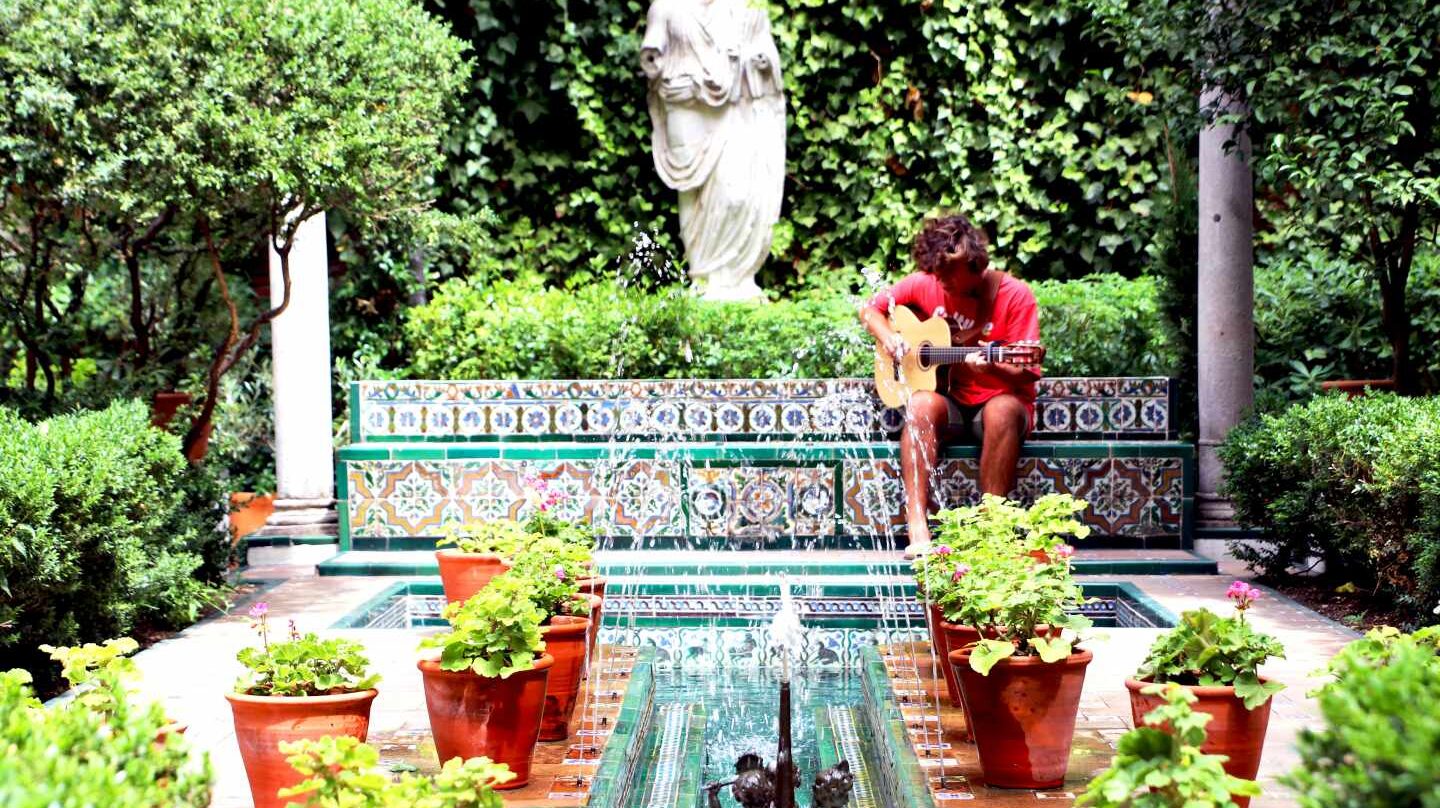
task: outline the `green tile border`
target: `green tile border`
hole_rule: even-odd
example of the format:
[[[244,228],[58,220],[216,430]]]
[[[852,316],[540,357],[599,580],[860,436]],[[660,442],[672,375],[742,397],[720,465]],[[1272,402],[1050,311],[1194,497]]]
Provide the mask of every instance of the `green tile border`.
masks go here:
[[[352,549],[351,523],[349,509],[349,489],[348,464],[345,460],[337,458],[335,466],[336,470],[336,506],[338,521],[339,552],[343,553]]]
[[[276,547],[337,544],[339,540],[339,536],[259,536],[252,534],[245,536],[242,540],[248,548]]]
[[[655,711],[654,648],[647,647],[640,650],[629,677],[629,685],[618,716],[594,775],[586,804],[587,808],[623,808],[640,755],[644,748],[645,737],[653,722]]]
[[[869,646],[862,651],[862,665],[864,704],[863,716],[870,729],[877,751],[886,758],[876,772],[882,781],[876,784],[887,792],[888,804],[910,808],[935,808],[935,802],[929,789],[928,778],[910,741],[908,730],[878,648]]]

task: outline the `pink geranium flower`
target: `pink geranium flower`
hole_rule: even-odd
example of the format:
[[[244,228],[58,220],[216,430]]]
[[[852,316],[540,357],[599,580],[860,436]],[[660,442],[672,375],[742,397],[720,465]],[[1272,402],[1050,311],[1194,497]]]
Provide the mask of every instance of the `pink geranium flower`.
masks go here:
[[[1067,544],[1063,544],[1056,548],[1055,554],[1062,559],[1068,559],[1074,556],[1076,549],[1072,546]]]
[[[961,562],[956,568],[952,576],[952,581],[957,582],[970,573],[972,569],[971,565]]]

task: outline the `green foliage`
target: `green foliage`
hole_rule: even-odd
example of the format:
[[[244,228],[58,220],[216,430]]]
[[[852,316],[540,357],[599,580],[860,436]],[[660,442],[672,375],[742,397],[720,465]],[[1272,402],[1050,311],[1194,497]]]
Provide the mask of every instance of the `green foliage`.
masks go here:
[[[516,552],[531,540],[526,528],[513,520],[502,519],[486,522],[472,522],[453,527],[436,542],[437,547],[452,546],[463,553],[495,554],[505,558],[512,558]]]
[[[1146,687],[1144,693],[1164,695],[1165,703],[1143,716],[1146,726],[1133,729],[1118,739],[1116,754],[1109,767],[1096,776],[1077,799],[1075,805],[1099,808],[1226,808],[1232,804],[1231,796],[1257,796],[1262,792],[1257,783],[1228,776],[1223,767],[1225,756],[1204,754],[1200,751],[1207,738],[1205,726],[1213,716],[1194,711],[1191,705],[1197,698],[1177,685],[1157,685]]]
[[[1318,699],[1325,726],[1319,729],[1302,729],[1297,740],[1301,764],[1283,780],[1294,790],[1302,808],[1328,808],[1332,806],[1427,806],[1440,804],[1440,772],[1433,763],[1440,751],[1440,716],[1429,706],[1440,703],[1440,664],[1434,634],[1406,636],[1387,630],[1358,641],[1359,651],[1344,650],[1331,666],[1337,678],[1319,691]]]
[[[1275,221],[1281,236],[1318,247],[1338,259],[1355,260],[1371,269],[1379,287],[1387,340],[1394,348],[1394,370],[1404,391],[1415,381],[1408,359],[1411,327],[1407,285],[1419,247],[1435,240],[1440,221],[1440,117],[1436,113],[1440,74],[1433,44],[1440,25],[1440,7],[1426,0],[1337,4],[1324,0],[1260,0],[1218,8],[1207,0],[1090,0],[1104,29],[1125,46],[1159,92],[1169,85],[1178,92],[1164,93],[1174,103],[1185,97],[1189,110],[1202,84],[1225,90],[1210,96],[1204,116],[1221,124],[1241,124],[1255,140],[1254,165],[1260,186],[1277,190],[1270,206],[1282,209]],[[1225,93],[1245,106],[1243,115],[1225,106]]]
[[[1070,281],[1043,281],[1030,284],[1040,308],[1042,336],[1046,345],[1045,371],[1051,375],[1080,376],[1124,375],[1129,376],[1172,375],[1177,369],[1176,341],[1166,337],[1167,325],[1158,306],[1162,287],[1152,276],[1129,280],[1113,274],[1095,274]]]
[[[1297,252],[1277,250],[1257,258],[1255,312],[1257,336],[1256,373],[1265,384],[1292,399],[1315,395],[1320,381],[1335,379],[1364,379],[1389,377],[1393,349],[1384,339],[1373,276],[1366,267],[1350,259],[1333,259],[1318,251]],[[1415,331],[1413,357],[1418,375],[1428,389],[1440,389],[1440,253],[1431,251],[1416,255],[1409,293]]]
[[[361,643],[339,638],[322,638],[313,633],[299,634],[291,620],[288,641],[271,643],[269,638],[268,605],[261,603],[252,608],[250,613],[261,638],[261,646],[241,649],[236,657],[247,670],[237,682],[234,689],[236,693],[259,696],[301,697],[354,693],[372,689],[380,679],[369,671],[369,662]]]
[[[769,6],[783,63],[790,118],[786,202],[767,275],[805,283],[832,268],[900,267],[920,216],[937,207],[959,208],[992,229],[999,255],[1029,277],[1068,276],[1093,268],[1133,272],[1151,235],[1150,195],[1161,178],[1154,161],[1156,139],[1147,126],[1116,114],[1118,54],[1086,33],[1084,7],[1074,2],[885,2],[857,4],[840,0],[770,0]],[[681,253],[674,193],[660,184],[653,167],[645,80],[636,69],[647,0],[608,0],[580,5],[553,0],[448,0],[440,5],[459,36],[472,44],[477,67],[459,123],[449,137],[443,204],[457,212],[490,208],[508,225],[494,243],[499,263],[559,275],[606,274],[629,247],[637,225],[673,257]]]
[[[311,213],[341,209],[353,221],[413,218],[433,195],[428,176],[440,165],[440,140],[449,107],[468,77],[459,42],[411,0],[218,0],[85,0],[59,5],[38,0],[9,0],[0,10],[7,43],[0,60],[0,163],[0,347],[23,347],[25,363],[17,381],[45,413],[59,410],[64,401],[187,386],[204,401],[186,435],[187,448],[197,442],[219,396],[218,381],[261,339],[269,303],[251,299],[242,283],[269,244],[286,264],[297,226]],[[8,350],[1,350],[0,381],[9,382],[13,372]],[[86,382],[75,369],[87,367],[101,378]]]
[[[1174,682],[1185,685],[1214,686],[1234,686],[1237,697],[1243,700],[1247,709],[1253,710],[1285,687],[1277,682],[1261,683],[1257,668],[1272,658],[1284,658],[1284,648],[1276,638],[1255,631],[1241,616],[1223,618],[1204,608],[1182,613],[1180,623],[1153,643],[1137,674],[1139,678],[1158,683]]]
[[[563,614],[583,614],[588,612],[588,603],[575,600],[579,592],[578,580],[589,575],[585,565],[593,557],[589,547],[567,542],[557,537],[535,537],[514,558],[512,569],[503,575],[523,578],[531,599],[547,617]]]
[[[181,734],[171,732],[156,740],[167,721],[158,704],[137,705],[115,677],[101,676],[96,688],[105,691],[109,709],[102,711],[64,706],[46,710],[32,697],[29,674],[19,669],[0,674],[0,791],[0,803],[10,808],[84,808],[91,805],[118,808],[188,807],[201,808],[209,804],[212,776],[207,757],[199,766],[191,763],[189,747]]]
[[[1420,620],[1433,620],[1432,606],[1440,599],[1440,399],[1408,399],[1385,393],[1351,400],[1338,396],[1320,397],[1236,427],[1219,451],[1227,471],[1227,491],[1242,523],[1265,528],[1264,536],[1256,542],[1236,543],[1232,552],[1268,577],[1279,578],[1293,568],[1310,566],[1312,558],[1324,559],[1329,574],[1376,587],[1409,609]]]
[[[495,787],[513,780],[516,776],[507,766],[483,757],[448,760],[433,778],[417,777],[409,773],[393,779],[377,771],[379,755],[376,749],[354,738],[325,736],[319,739],[280,743],[291,766],[308,778],[296,786],[282,790],[279,795],[287,799],[298,798],[287,804],[304,808],[502,808],[503,802]]]
[[[534,280],[487,284],[457,279],[441,287],[429,304],[409,311],[406,329],[412,360],[407,374],[416,378],[737,378],[869,376],[873,367],[873,342],[857,319],[859,299],[845,292],[815,293],[768,304],[712,303],[698,300],[675,287],[652,291],[602,281],[568,290],[544,286]],[[1042,333],[1050,348],[1046,371],[1052,375],[1167,374],[1175,361],[1155,307],[1155,284],[1149,279],[1127,281],[1114,276],[1095,276],[1075,283],[1043,282],[1032,285],[1042,310]]]
[[[95,682],[115,681],[123,685],[138,678],[138,671],[129,655],[138,650],[138,642],[126,637],[108,639],[101,645],[90,643],[76,647],[56,647],[43,644],[40,649],[62,665],[61,675],[72,689],[83,688],[74,701],[85,707],[107,713],[113,712],[112,691],[104,686],[94,687]]]
[[[441,648],[440,667],[449,671],[471,670],[480,676],[506,678],[517,672],[531,669],[545,648],[539,628],[547,616],[532,599],[533,593],[526,578],[502,574],[465,602],[448,604],[443,613],[452,631],[423,639],[421,648]]]
[[[1013,655],[1037,655],[1048,663],[1070,657],[1075,641],[1060,634],[1065,628],[1078,633],[1091,627],[1090,620],[1074,613],[1084,601],[1084,595],[1072,574],[1069,560],[1074,548],[1064,543],[1065,537],[1084,538],[1090,531],[1074,517],[1087,503],[1062,494],[1042,496],[1028,509],[988,494],[979,505],[943,512],[932,556],[939,555],[944,561],[926,561],[918,567],[929,599],[938,604],[948,621],[978,628],[984,637],[969,656],[972,668],[985,676],[996,663]],[[932,565],[951,565],[949,581],[932,569]]]
[[[1333,681],[1322,688],[1321,692],[1335,687],[1337,683],[1350,678],[1368,676],[1374,670],[1389,664],[1396,654],[1414,648],[1427,649],[1432,656],[1432,664],[1440,675],[1440,626],[1431,626],[1406,634],[1393,627],[1383,626],[1371,630],[1363,637],[1346,645],[1327,665],[1327,672],[1334,677]]]
[[[187,466],[175,437],[151,427],[146,406],[126,401],[97,412],[61,416],[33,425],[0,410],[0,592],[0,647],[37,672],[44,670],[30,650],[42,643],[59,644],[94,641],[125,633],[140,620],[177,627],[193,620],[200,609],[215,599],[216,591],[208,582],[221,579],[228,559],[228,541],[218,527],[217,501],[203,498],[204,477]]]

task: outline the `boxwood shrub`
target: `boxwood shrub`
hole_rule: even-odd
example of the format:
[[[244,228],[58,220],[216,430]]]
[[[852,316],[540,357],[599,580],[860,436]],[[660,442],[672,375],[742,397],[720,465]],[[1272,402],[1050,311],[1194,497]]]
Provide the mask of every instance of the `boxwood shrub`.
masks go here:
[[[428,304],[409,311],[406,327],[411,363],[406,372],[414,378],[454,379],[557,378],[746,378],[863,376],[871,374],[873,344],[856,317],[857,297],[845,291],[812,291],[787,300],[758,304],[697,301],[677,287],[648,290],[604,282],[567,289],[546,286],[534,279],[485,284],[457,278],[441,286]],[[1157,313],[1155,281],[1148,278],[1128,280],[1115,275],[1097,275],[1078,281],[1032,283],[1042,311],[1042,332],[1050,351],[1045,370],[1050,375],[1162,375],[1171,372],[1175,357]]]
[[[1262,542],[1234,545],[1235,553],[1272,579],[1322,558],[1330,575],[1363,586],[1373,586],[1412,609],[1418,620],[1435,620],[1433,611],[1440,596],[1440,399],[1377,394],[1351,400],[1338,395],[1322,396],[1236,427],[1219,451],[1227,472],[1226,488],[1242,523],[1265,529]]]
[[[139,620],[176,627],[194,620],[222,577],[229,558],[228,536],[217,528],[222,514],[217,486],[204,471],[192,469],[180,453],[178,438],[150,426],[147,406],[128,400],[102,410],[61,416],[33,424],[0,409],[0,654],[34,670],[43,690],[49,667],[39,665],[38,644],[68,645],[126,634]]]

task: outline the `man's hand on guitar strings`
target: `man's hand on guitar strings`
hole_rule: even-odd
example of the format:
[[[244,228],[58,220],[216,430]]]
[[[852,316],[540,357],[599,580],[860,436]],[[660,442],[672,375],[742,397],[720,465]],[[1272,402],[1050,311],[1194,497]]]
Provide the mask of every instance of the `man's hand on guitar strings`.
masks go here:
[[[910,351],[910,346],[903,336],[898,333],[892,333],[887,342],[885,347],[895,361],[898,362]]]

